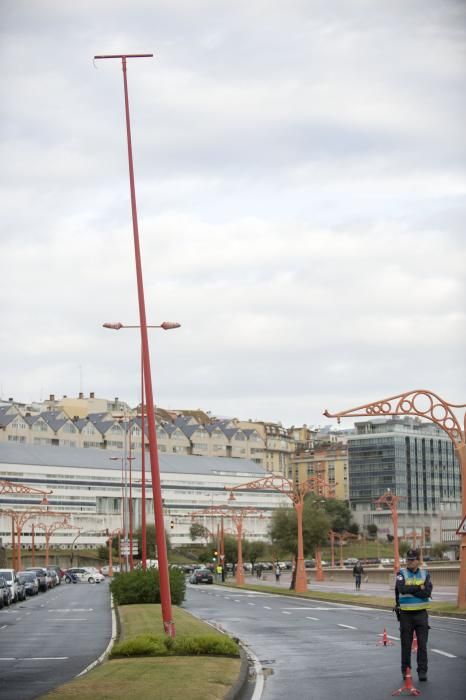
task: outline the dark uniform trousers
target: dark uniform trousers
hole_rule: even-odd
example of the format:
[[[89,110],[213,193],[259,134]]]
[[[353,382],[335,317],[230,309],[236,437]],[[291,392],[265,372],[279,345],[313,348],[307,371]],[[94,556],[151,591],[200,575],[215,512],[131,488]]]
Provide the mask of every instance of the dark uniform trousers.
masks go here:
[[[416,611],[400,611],[400,632],[402,652],[402,673],[404,673],[407,667],[411,667],[411,651],[414,631],[416,634],[418,646],[417,659],[417,671],[427,673],[427,645],[429,625],[428,624],[428,615],[427,610],[420,610]]]

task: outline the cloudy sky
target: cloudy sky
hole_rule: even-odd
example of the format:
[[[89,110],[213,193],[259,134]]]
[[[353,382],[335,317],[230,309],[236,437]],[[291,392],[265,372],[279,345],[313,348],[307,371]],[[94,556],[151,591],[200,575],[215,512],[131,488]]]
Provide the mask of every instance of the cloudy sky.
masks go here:
[[[96,396],[139,401],[139,332],[103,330],[103,321],[138,323],[121,67],[115,60],[93,64],[93,54],[154,52],[156,58],[131,61],[129,71],[134,155],[147,310],[149,322],[180,321],[180,330],[150,332],[155,400],[165,408],[202,408],[218,415],[280,421],[284,424],[326,424],[323,409],[339,410],[415,388],[428,388],[454,403],[466,402],[465,344],[466,184],[466,4],[461,0],[239,0],[79,0],[3,0],[0,7],[1,85],[0,397],[23,401],[94,391]]]

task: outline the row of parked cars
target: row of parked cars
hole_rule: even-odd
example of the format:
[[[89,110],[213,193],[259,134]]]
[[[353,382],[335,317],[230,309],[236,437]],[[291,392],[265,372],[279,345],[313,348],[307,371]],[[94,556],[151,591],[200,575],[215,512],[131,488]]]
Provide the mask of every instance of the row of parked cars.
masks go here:
[[[13,603],[25,600],[27,596],[33,596],[46,591],[62,583],[76,583],[80,581],[91,583],[99,583],[106,579],[98,570],[89,567],[73,568],[62,570],[58,565],[49,567],[30,567],[18,572],[11,568],[0,569],[0,609]]]

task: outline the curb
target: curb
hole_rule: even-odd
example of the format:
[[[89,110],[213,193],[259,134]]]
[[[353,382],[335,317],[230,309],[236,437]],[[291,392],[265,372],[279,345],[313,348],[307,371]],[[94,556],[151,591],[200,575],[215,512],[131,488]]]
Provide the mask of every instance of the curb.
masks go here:
[[[257,658],[246,646],[239,638],[231,636],[221,626],[205,620],[191,611],[185,611],[194,617],[200,620],[222,634],[229,636],[239,645],[241,662],[240,671],[236,680],[224,696],[222,700],[238,700],[249,680],[250,675],[251,661],[255,671],[256,681],[254,692],[251,700],[259,700],[262,694],[264,679],[263,680],[262,668]]]
[[[114,602],[113,595],[110,593],[111,603],[112,627],[111,638],[106,648],[102,654],[93,662],[85,668],[85,669],[75,676],[75,678],[79,678],[87,673],[105,660],[109,654],[115,642],[117,635],[118,628]]]

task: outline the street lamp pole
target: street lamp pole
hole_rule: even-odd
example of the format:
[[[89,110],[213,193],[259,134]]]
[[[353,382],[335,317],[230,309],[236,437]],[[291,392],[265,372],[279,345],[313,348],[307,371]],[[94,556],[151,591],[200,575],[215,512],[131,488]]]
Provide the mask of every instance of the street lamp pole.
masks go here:
[[[166,545],[161,488],[160,471],[157,450],[157,442],[149,347],[143,281],[138,224],[132,149],[126,63],[128,58],[135,58],[152,57],[152,54],[121,55],[94,56],[95,59],[121,59],[123,74],[127,141],[131,203],[136,269],[142,352],[143,357],[144,381],[147,403],[148,428],[155,524],[155,531],[157,544],[159,565],[160,594],[164,632],[171,636],[175,637],[175,626],[172,615],[170,586],[167,549]]]
[[[454,409],[466,409],[466,404],[451,404],[429,390],[418,389],[393,396],[333,414],[325,411],[324,416],[337,418],[339,422],[342,417],[377,417],[389,415],[414,415],[428,420],[434,423],[448,434],[453,443],[460,466],[462,490],[462,516],[466,518],[466,412],[463,418],[463,428]],[[458,607],[466,610],[466,533],[462,533],[460,547],[460,571],[458,589]]]
[[[387,489],[387,491],[375,501],[376,509],[381,510],[383,505],[385,505],[390,509],[391,513],[394,532],[394,572],[397,573],[400,567],[399,546],[398,527],[398,503],[401,497],[392,493],[390,489]]]
[[[141,503],[141,551],[142,567],[145,571],[147,567],[147,547],[146,504],[146,483],[145,460],[145,424],[144,403],[145,399],[144,384],[144,357],[141,347],[141,478],[141,490],[142,494]],[[140,328],[140,325],[125,324],[119,322],[106,322],[102,324],[104,328],[116,330],[127,329]],[[164,330],[170,330],[180,328],[181,324],[177,322],[165,321],[160,324],[154,325],[147,325],[147,328],[161,328]]]

